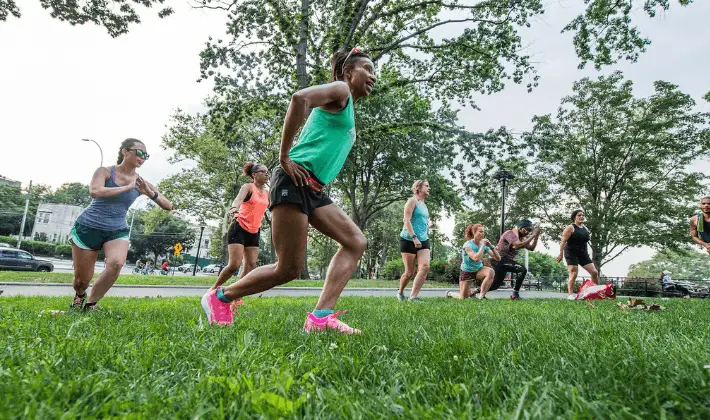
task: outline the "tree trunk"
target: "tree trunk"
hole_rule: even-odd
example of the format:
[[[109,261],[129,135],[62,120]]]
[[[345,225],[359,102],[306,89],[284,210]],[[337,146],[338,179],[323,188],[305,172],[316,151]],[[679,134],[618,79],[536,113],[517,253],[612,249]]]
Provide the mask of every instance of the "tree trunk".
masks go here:
[[[297,72],[298,90],[308,87],[309,83],[309,78],[307,66],[307,48],[309,24],[309,0],[301,0],[301,10],[299,36],[297,47],[296,68]]]

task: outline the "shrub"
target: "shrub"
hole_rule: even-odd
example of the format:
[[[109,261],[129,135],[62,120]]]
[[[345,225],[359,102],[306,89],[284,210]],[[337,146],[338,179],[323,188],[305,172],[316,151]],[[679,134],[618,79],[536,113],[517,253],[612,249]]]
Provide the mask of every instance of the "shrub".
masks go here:
[[[63,257],[66,257],[71,258],[72,256],[72,249],[71,245],[64,244],[62,245],[57,245],[56,248],[56,255]]]
[[[35,255],[52,256],[56,254],[56,244],[44,242],[28,240],[21,243],[20,249],[27,251]]]
[[[386,279],[399,279],[404,272],[404,264],[401,259],[389,260],[385,265],[383,274]]]
[[[662,289],[657,279],[653,278],[642,278],[627,278],[622,284],[617,286],[617,294],[625,295],[642,296],[651,297],[661,295]],[[601,278],[599,282],[603,282]]]
[[[10,236],[0,236],[0,242],[9,244],[10,246],[15,247],[17,243],[17,239],[14,238]]]

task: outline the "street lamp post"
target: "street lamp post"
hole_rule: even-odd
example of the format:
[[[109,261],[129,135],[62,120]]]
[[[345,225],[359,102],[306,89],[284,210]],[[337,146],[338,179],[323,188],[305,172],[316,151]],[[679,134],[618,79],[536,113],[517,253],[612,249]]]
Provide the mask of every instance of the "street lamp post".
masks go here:
[[[103,167],[103,154],[101,146],[95,140],[89,139],[82,139],[82,141],[88,142],[92,142],[96,144],[100,151],[101,157],[101,165],[99,166]]]
[[[505,231],[504,223],[505,221],[505,204],[506,196],[507,188],[506,190],[507,181],[515,178],[514,174],[510,171],[506,170],[499,170],[494,174],[493,178],[497,180],[501,183],[501,214],[500,233],[501,237]]]
[[[198,242],[198,246],[196,255],[195,264],[193,268],[193,276],[197,275],[196,274],[196,270],[199,262],[200,248],[205,227],[201,225],[200,237]]]

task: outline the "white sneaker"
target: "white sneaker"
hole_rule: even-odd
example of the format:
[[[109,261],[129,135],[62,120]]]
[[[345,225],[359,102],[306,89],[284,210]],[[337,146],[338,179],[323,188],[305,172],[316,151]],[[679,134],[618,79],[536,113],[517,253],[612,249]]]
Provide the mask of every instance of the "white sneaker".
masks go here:
[[[570,294],[567,296],[567,300],[576,300],[576,295],[574,294]]]
[[[397,296],[398,300],[401,301],[405,301],[407,299],[405,295],[403,293],[399,293],[398,291]]]

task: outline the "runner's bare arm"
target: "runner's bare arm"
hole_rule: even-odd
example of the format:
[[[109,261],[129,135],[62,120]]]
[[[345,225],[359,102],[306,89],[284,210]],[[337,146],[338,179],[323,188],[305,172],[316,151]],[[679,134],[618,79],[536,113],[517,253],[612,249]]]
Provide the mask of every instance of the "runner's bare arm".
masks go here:
[[[572,234],[574,229],[570,226],[568,226],[563,230],[560,247],[560,253],[556,259],[559,263],[562,259],[564,250],[567,242]]]
[[[404,212],[403,220],[405,228],[410,236],[414,237],[415,233],[412,226],[411,221],[414,210],[416,206],[416,199],[410,198],[405,205]]]
[[[233,201],[232,206],[229,210],[230,215],[232,216],[238,212],[245,198],[248,193],[250,188],[250,184],[248,183],[242,186],[238,194]]]
[[[139,176],[136,181],[136,184],[140,192],[145,195],[152,199],[155,194],[158,190],[155,186],[143,178]],[[171,202],[162,194],[158,193],[157,197],[154,201],[161,208],[168,211],[172,211],[174,208]]]

